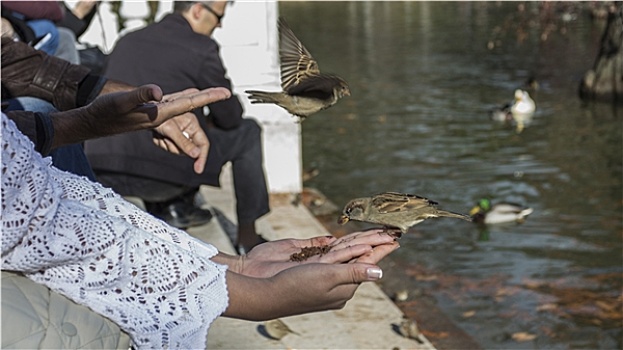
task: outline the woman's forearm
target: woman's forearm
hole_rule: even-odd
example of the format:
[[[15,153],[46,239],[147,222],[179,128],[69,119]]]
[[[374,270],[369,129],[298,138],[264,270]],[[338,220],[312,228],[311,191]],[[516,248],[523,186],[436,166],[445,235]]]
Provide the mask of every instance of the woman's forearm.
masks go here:
[[[381,269],[375,265],[364,263],[341,264],[309,263],[286,269],[269,278],[257,278],[240,275],[230,271],[226,272],[227,287],[229,298],[229,303],[224,316],[254,321],[258,321],[313,312],[342,308],[353,296],[361,282],[378,280],[382,275]],[[396,248],[388,244],[385,250],[380,256],[384,256]]]

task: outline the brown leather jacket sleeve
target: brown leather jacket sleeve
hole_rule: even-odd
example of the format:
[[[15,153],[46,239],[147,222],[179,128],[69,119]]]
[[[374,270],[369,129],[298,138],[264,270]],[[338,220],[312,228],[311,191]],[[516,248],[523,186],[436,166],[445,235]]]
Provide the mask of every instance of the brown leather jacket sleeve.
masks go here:
[[[2,38],[1,45],[1,75],[3,99],[24,96],[36,97],[51,102],[58,110],[66,110],[78,107],[79,86],[89,77],[94,80],[89,68],[71,63],[36,50],[24,43],[14,41],[8,38]],[[95,84],[87,84],[92,88]]]

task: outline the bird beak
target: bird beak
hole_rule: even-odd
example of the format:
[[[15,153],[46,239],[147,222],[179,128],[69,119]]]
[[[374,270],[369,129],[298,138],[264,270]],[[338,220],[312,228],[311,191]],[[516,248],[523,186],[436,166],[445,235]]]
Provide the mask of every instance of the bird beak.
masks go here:
[[[345,215],[343,215],[337,220],[338,224],[342,225],[349,221],[349,217]]]
[[[351,96],[350,89],[349,91],[348,89],[344,91],[344,95],[349,96]]]
[[[480,211],[480,208],[477,206],[475,206],[470,210],[469,215],[472,216],[476,214]]]

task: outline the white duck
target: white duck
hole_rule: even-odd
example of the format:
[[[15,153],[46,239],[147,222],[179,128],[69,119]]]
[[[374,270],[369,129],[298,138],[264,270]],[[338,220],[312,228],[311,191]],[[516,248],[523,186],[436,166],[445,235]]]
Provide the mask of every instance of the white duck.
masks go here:
[[[536,109],[536,105],[534,101],[525,90],[517,89],[515,92],[515,100],[513,104],[510,109],[511,114],[517,125],[517,131],[521,132],[526,125],[529,124],[534,114]]]

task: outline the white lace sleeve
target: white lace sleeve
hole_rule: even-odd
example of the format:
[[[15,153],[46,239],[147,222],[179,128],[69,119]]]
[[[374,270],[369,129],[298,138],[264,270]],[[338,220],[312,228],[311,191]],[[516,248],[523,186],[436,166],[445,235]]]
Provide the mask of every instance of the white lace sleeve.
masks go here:
[[[121,198],[110,190],[88,180],[53,168],[49,158],[44,159],[35,151],[31,142],[17,130],[12,121],[2,114],[1,162],[2,246],[2,269],[21,271],[28,277],[115,321],[121,328],[130,334],[135,345],[140,348],[205,348],[208,326],[227,308],[228,298],[225,281],[226,268],[209,260],[218,250],[154,218]]]

